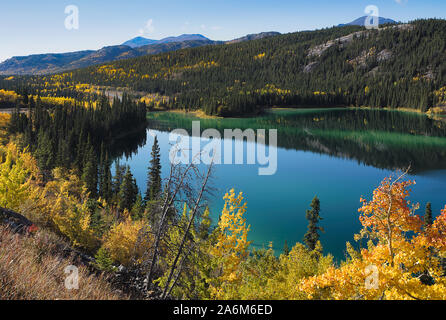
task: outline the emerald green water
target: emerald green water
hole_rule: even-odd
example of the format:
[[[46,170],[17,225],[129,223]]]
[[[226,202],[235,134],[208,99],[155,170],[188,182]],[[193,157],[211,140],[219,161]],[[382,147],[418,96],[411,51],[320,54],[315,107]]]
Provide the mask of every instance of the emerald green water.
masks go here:
[[[410,177],[416,180],[411,199],[424,207],[429,200],[437,214],[446,203],[446,126],[444,122],[434,121],[423,115],[390,111],[333,108],[328,109],[278,110],[268,112],[260,117],[229,119],[200,119],[201,131],[213,127],[221,132],[227,128],[278,129],[278,146],[277,150],[278,166],[277,172],[270,176],[258,176],[258,165],[216,165],[213,178],[213,185],[216,189],[215,196],[209,200],[212,216],[217,219],[223,204],[222,195],[232,187],[243,192],[248,203],[246,218],[251,227],[249,238],[258,247],[266,246],[272,240],[275,251],[279,254],[286,239],[290,246],[303,239],[307,224],[304,213],[315,194],[321,199],[321,224],[325,230],[321,237],[325,252],[331,252],[338,260],[344,257],[345,241],[353,241],[353,236],[360,228],[358,217],[359,200],[361,196],[370,199],[373,190],[383,178],[391,174],[393,170],[411,165],[412,172]],[[184,128],[190,132],[192,120],[198,120],[190,115],[160,112],[148,114],[149,128],[156,133],[160,142],[162,164],[166,175],[169,168],[168,154],[171,147],[169,132],[177,128]],[[153,138],[148,134],[146,143],[130,156],[120,161],[130,165],[141,190],[145,189],[146,175]]]

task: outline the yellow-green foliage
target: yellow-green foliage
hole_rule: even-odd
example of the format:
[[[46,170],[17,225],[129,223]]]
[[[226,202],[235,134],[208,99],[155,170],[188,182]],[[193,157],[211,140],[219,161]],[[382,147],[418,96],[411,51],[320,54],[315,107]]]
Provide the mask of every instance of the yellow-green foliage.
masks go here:
[[[331,255],[325,256],[322,255],[322,248],[319,241],[314,251],[311,251],[302,244],[298,243],[294,246],[288,255],[281,255],[279,259],[279,265],[277,273],[272,278],[264,290],[264,298],[271,299],[284,299],[288,300],[295,299],[303,299],[307,297],[301,292],[299,284],[305,278],[324,273],[327,269],[329,267],[333,265],[333,258]]]
[[[0,145],[6,144],[9,138],[8,133],[8,124],[10,120],[11,117],[10,114],[2,113],[0,113]]]
[[[19,209],[21,204],[28,198],[29,194],[31,181],[35,176],[37,169],[35,162],[31,155],[26,150],[21,153],[14,144],[9,144],[5,147],[0,147],[0,206],[15,210]]]
[[[243,216],[246,211],[247,202],[243,202],[243,194],[240,192],[237,197],[233,188],[224,197],[225,202],[218,225],[217,238],[216,244],[211,248],[211,253],[214,258],[222,267],[216,279],[211,285],[211,292],[212,296],[218,299],[222,299],[227,297],[228,293],[233,291],[242,280],[240,269],[241,264],[248,255],[248,249],[250,242],[246,239],[250,228],[246,226],[246,220]]]
[[[127,219],[114,225],[106,236],[104,241],[103,248],[107,249],[112,259],[117,262],[125,266],[129,266],[133,264],[137,264],[142,262],[143,255],[148,252],[153,242],[148,232],[148,227],[145,221],[141,220],[136,221],[132,221],[131,218],[127,218]]]
[[[88,197],[87,189],[77,175],[72,172],[69,172],[60,168],[55,168],[53,172],[54,179],[47,183],[42,190],[36,190],[36,199],[39,205],[41,211],[45,212],[60,232],[69,238],[74,245],[83,247],[91,250],[98,246],[99,241],[90,227],[91,215],[87,205]]]
[[[11,91],[0,89],[0,102],[3,102],[14,103],[18,100],[19,96],[20,95],[17,95],[15,91]]]

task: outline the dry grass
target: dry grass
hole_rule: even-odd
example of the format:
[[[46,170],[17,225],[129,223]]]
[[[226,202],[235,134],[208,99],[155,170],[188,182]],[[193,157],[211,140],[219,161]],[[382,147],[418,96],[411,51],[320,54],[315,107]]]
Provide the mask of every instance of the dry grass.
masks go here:
[[[25,299],[30,300],[104,300],[127,299],[128,297],[121,293],[113,290],[107,280],[102,276],[91,274],[87,268],[78,263],[72,258],[63,257],[60,247],[60,240],[55,236],[44,231],[39,231],[33,236],[14,234],[6,227],[0,226],[0,299],[15,300]],[[79,289],[65,289],[65,278],[70,275],[65,273],[65,268],[70,265],[76,265],[79,269]]]

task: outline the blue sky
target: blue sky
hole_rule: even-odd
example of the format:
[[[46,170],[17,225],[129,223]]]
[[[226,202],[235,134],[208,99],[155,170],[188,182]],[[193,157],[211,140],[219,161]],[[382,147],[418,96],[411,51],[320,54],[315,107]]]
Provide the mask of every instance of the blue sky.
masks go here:
[[[401,21],[430,17],[446,18],[446,1],[442,0],[274,0],[267,1],[263,0],[171,0],[167,1],[153,0],[62,0],[42,0],[38,1],[26,0],[2,0],[0,8],[0,62],[12,56],[25,55],[36,53],[63,52],[91,49],[98,49],[104,46],[118,44],[139,35],[149,38],[158,39],[168,36],[186,33],[200,33],[214,40],[229,40],[251,33],[266,31],[278,31],[283,33],[327,27],[351,21],[363,15],[367,5],[375,5],[379,8],[381,16]],[[76,5],[79,9],[79,30],[66,30],[64,23],[66,18],[65,9],[66,5]]]

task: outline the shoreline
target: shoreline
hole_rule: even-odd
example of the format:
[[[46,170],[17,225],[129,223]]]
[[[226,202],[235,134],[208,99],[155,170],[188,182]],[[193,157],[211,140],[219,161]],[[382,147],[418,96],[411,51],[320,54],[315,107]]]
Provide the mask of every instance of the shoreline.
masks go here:
[[[147,114],[151,113],[160,112],[174,113],[177,114],[194,117],[198,119],[212,119],[216,120],[223,119],[235,119],[252,118],[256,118],[260,116],[266,112],[275,111],[283,111],[316,110],[327,109],[325,110],[336,109],[350,109],[373,110],[394,111],[406,113],[413,113],[427,116],[431,118],[441,116],[440,114],[436,114],[428,111],[423,113],[421,110],[408,108],[394,108],[386,107],[380,108],[376,107],[362,106],[358,107],[352,106],[302,106],[300,107],[296,106],[290,107],[274,106],[271,107],[265,108],[262,111],[264,112],[243,115],[236,117],[230,117],[214,116],[205,114],[203,110],[199,109],[194,111],[185,111],[180,109],[148,111]]]

